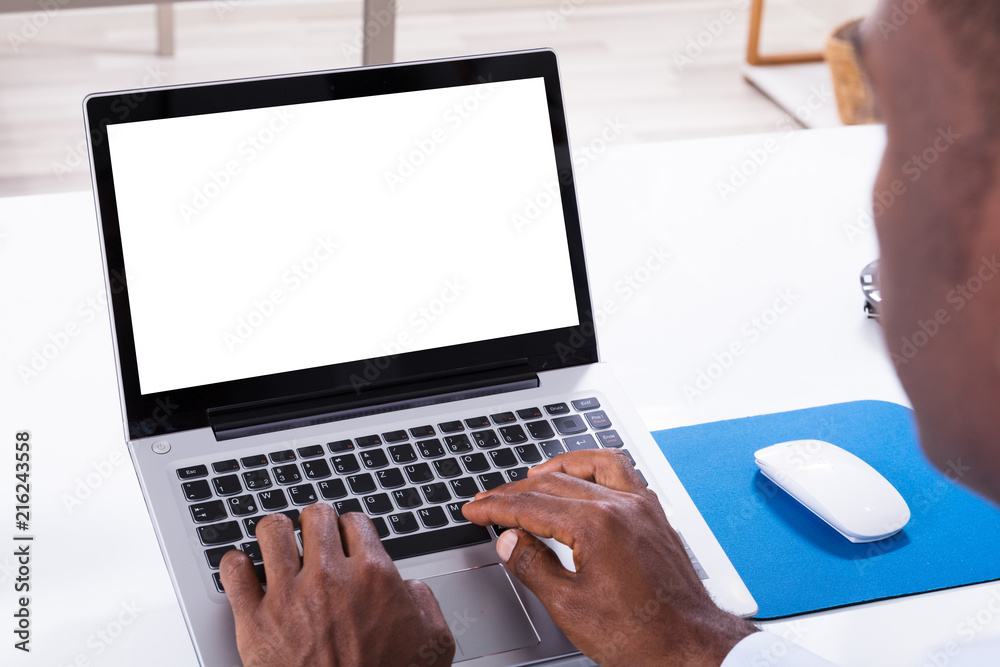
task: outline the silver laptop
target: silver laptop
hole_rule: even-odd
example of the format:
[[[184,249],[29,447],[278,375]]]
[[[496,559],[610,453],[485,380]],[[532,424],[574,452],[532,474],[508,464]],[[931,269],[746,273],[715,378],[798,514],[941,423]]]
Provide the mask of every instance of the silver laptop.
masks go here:
[[[476,492],[522,478],[529,467],[567,450],[624,448],[660,497],[708,591],[722,607],[747,617],[757,612],[755,603],[609,370],[599,360],[556,58],[545,50],[92,95],[85,108],[128,448],[199,660],[208,667],[239,665],[231,613],[217,570],[223,552],[238,547],[260,564],[255,525],[267,513],[284,512],[295,521],[302,508],[317,501],[370,516],[403,577],[424,579],[436,593],[458,642],[456,660],[477,666],[537,663],[577,653],[533,596],[500,565],[494,549],[495,531],[466,522],[460,509]]]

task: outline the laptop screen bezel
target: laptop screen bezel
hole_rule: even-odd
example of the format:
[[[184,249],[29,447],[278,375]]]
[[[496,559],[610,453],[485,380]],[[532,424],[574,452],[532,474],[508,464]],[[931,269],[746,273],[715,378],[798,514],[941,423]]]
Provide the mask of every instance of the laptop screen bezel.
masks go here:
[[[566,124],[555,54],[550,50],[533,51],[311,73],[91,95],[84,102],[93,179],[103,246],[117,359],[128,437],[132,439],[209,426],[208,410],[251,404],[264,404],[358,391],[361,377],[365,388],[436,379],[477,370],[514,366],[527,367],[537,372],[597,362],[598,354]],[[148,394],[141,393],[109,142],[106,135],[108,125],[422,90],[543,77],[544,81],[579,321],[577,326],[384,357]],[[533,295],[511,295],[516,309],[516,301]]]

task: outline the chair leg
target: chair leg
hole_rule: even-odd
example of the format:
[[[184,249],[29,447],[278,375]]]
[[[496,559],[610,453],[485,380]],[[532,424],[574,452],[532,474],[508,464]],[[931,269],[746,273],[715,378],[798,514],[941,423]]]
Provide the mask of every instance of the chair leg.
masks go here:
[[[175,47],[174,28],[174,15],[172,3],[160,3],[156,4],[157,14],[158,44],[158,54],[164,56],[173,56]]]
[[[398,0],[365,0],[363,16],[363,48],[362,61],[364,65],[386,64],[394,62],[395,21],[398,8]]]

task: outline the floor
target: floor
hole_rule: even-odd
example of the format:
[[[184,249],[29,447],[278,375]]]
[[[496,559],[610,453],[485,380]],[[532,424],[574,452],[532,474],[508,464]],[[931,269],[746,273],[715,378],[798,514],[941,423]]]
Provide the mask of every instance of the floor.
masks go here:
[[[81,107],[84,96],[94,91],[360,65],[361,0],[215,0],[175,4],[176,53],[167,57],[156,56],[155,9],[150,5],[109,9],[62,9],[0,16],[0,196],[86,189],[90,188]],[[749,0],[401,0],[397,24],[396,60],[410,60],[539,47],[553,47],[559,55],[571,135],[574,145],[587,144],[610,122],[625,128],[616,142],[641,142],[772,131],[786,115],[746,83],[740,73],[746,41]],[[867,11],[873,0],[774,0],[768,3],[764,41],[768,50],[815,47],[838,21]]]

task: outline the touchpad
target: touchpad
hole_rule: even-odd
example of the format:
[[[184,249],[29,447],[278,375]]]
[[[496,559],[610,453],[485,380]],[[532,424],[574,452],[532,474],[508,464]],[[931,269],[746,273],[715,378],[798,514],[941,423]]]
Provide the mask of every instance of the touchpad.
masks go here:
[[[496,564],[424,579],[435,595],[456,641],[455,662],[532,646],[539,644],[539,638],[503,567]]]

